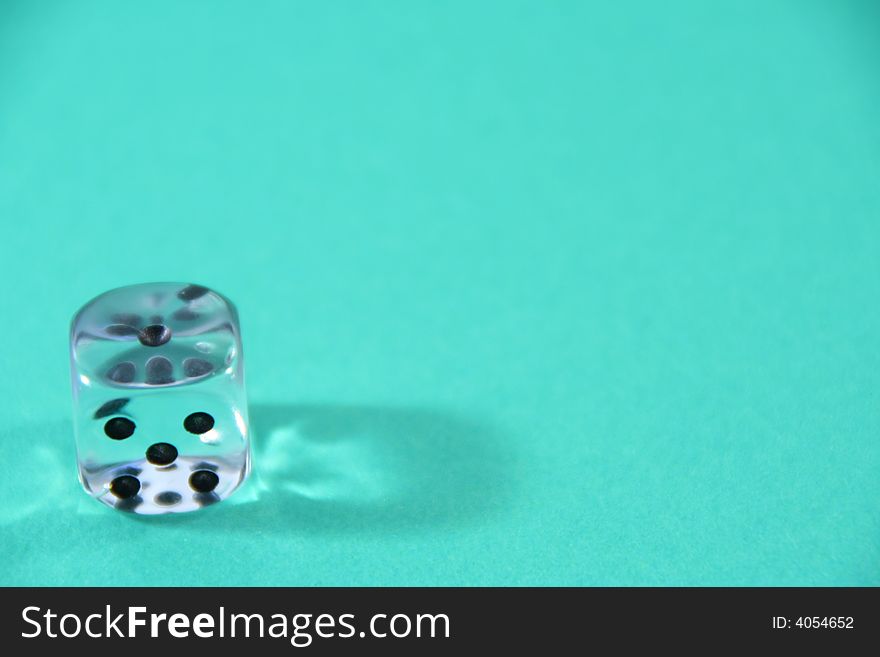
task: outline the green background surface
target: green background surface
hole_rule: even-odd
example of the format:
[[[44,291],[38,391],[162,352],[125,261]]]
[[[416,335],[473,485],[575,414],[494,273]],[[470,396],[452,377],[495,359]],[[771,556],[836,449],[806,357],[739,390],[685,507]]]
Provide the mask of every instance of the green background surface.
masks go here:
[[[880,585],[880,414],[878,410],[880,302],[880,13],[872,3],[826,2],[536,2],[238,2],[98,3],[3,2],[0,7],[0,264],[2,299],[0,584],[83,585],[593,585]],[[107,288],[150,280],[190,280],[215,287],[237,302],[242,319],[258,478],[228,502],[185,517],[143,519],[113,512],[86,497],[75,478],[67,347],[68,322],[78,307]]]

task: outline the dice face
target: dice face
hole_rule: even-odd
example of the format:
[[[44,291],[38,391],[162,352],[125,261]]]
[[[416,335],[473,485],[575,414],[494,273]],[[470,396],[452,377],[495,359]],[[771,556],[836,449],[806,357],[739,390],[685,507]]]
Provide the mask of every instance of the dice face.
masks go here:
[[[202,286],[178,283],[156,283],[131,286],[109,291],[84,306],[74,318],[71,329],[71,361],[78,465],[81,483],[88,493],[115,509],[144,514],[193,511],[228,497],[248,475],[250,466],[249,434],[239,322],[234,306],[222,296]]]

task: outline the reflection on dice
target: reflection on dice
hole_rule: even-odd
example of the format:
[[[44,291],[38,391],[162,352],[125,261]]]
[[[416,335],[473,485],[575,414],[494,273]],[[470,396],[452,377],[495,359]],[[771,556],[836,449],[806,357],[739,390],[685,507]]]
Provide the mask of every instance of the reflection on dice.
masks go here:
[[[71,330],[71,361],[78,465],[81,483],[89,494],[117,509],[143,514],[191,511],[228,497],[248,475],[250,464],[248,421],[240,334],[236,310],[228,299],[202,286],[176,283],[156,283],[130,286],[105,292],[84,306],[73,319]]]

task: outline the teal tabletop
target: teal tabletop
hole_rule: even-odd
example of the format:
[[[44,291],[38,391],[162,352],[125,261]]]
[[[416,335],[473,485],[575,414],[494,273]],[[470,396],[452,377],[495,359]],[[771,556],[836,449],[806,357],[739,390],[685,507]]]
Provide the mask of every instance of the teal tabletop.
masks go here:
[[[2,282],[0,526],[0,585],[880,585],[880,10],[870,2],[403,2],[10,2],[0,5],[0,271]],[[254,476],[228,500],[193,513],[146,517],[117,512],[88,497],[77,482],[68,352],[70,318],[87,301],[111,287],[150,281],[189,281],[216,288],[235,302],[240,312],[253,442]]]

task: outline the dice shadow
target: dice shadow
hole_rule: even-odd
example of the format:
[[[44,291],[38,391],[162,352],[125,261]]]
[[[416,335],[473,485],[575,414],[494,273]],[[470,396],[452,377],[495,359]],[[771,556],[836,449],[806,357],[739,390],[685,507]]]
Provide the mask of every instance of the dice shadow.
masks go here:
[[[376,534],[419,532],[481,523],[510,507],[515,487],[515,457],[503,435],[489,424],[456,412],[426,408],[322,404],[251,404],[250,412],[255,467],[251,482],[227,501],[197,514],[224,531],[353,534]]]
[[[489,423],[460,412],[431,408],[328,404],[257,404],[249,406],[255,468],[248,482],[228,499],[212,505],[208,499],[202,512],[156,516],[122,514],[127,519],[157,528],[187,525],[195,531],[363,535],[419,533],[479,525],[512,509],[516,501],[518,459],[505,435]],[[34,443],[15,464],[34,488],[14,485],[20,478],[0,486],[6,502],[0,515],[0,526],[29,522],[45,516],[60,517],[71,512],[92,520],[118,516],[83,494],[76,480],[70,422],[60,421],[48,426],[14,428],[9,435],[49,435],[54,439]]]

